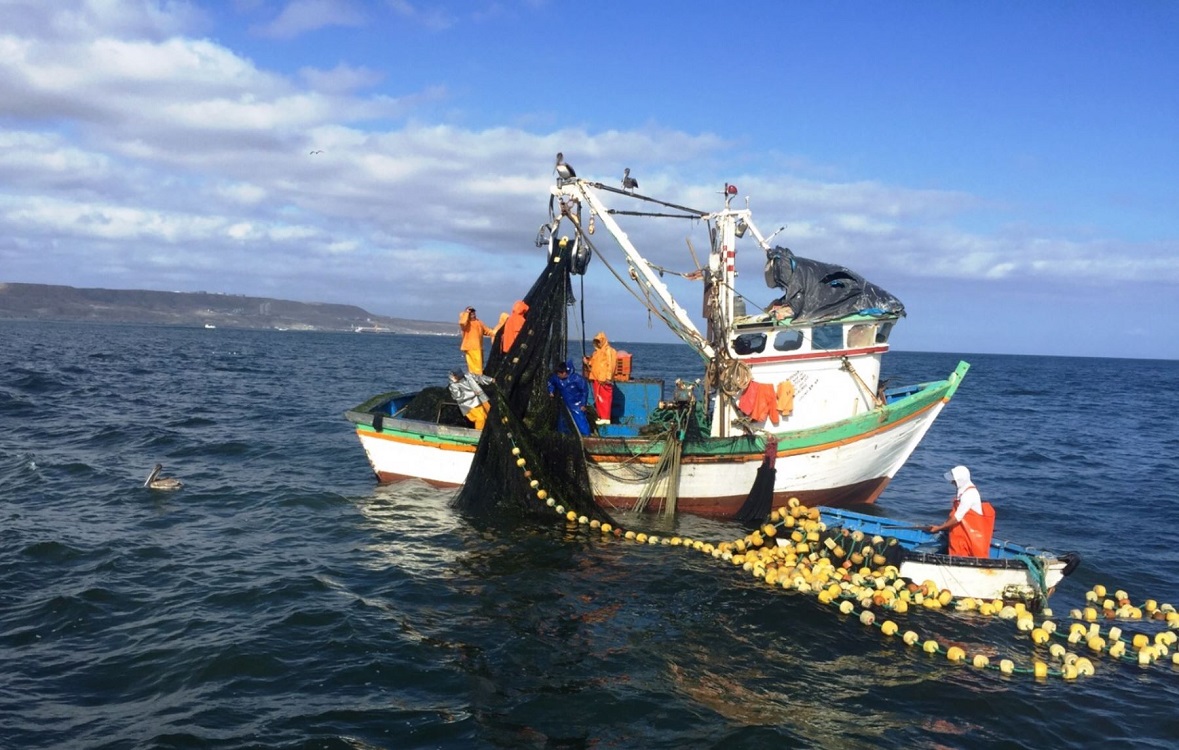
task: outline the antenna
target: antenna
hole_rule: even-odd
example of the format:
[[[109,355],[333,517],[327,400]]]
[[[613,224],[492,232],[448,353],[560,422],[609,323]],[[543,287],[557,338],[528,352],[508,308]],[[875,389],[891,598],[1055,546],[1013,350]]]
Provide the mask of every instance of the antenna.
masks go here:
[[[765,242],[767,245],[774,237],[785,229],[787,225],[783,225],[766,237]]]

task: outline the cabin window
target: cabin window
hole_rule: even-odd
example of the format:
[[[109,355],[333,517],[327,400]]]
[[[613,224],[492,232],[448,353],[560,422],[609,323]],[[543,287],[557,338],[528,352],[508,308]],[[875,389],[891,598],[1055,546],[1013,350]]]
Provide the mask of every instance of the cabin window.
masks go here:
[[[858,324],[852,326],[848,329],[847,340],[848,348],[861,348],[869,346],[875,342],[876,324]]]
[[[749,355],[763,352],[765,348],[767,337],[765,333],[747,333],[736,336],[733,340],[733,350],[738,355]]]
[[[817,350],[829,350],[842,348],[843,342],[843,329],[842,325],[830,325],[826,326],[818,326],[812,329],[812,349]]]
[[[877,344],[886,344],[894,324],[893,322],[888,322],[886,323],[882,323],[877,330],[875,340]]]
[[[777,351],[783,352],[796,350],[802,347],[803,339],[801,332],[797,330],[783,330],[776,334],[773,344],[773,348]]]

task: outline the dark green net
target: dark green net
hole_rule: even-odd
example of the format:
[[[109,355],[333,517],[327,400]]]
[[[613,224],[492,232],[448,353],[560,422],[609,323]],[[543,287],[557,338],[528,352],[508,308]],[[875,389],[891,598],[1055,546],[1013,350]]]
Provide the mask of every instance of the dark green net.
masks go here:
[[[540,490],[564,508],[592,520],[615,523],[593,498],[581,435],[559,433],[556,429],[558,410],[565,408],[561,398],[548,395],[547,383],[557,364],[567,360],[568,309],[574,302],[570,277],[570,258],[568,253],[553,255],[523,300],[528,306],[524,325],[509,351],[502,351],[501,334],[495,337],[485,371],[496,383],[487,388],[492,407],[465,483],[453,501],[456,509],[473,514],[490,514],[514,511],[554,513],[538,495]]]

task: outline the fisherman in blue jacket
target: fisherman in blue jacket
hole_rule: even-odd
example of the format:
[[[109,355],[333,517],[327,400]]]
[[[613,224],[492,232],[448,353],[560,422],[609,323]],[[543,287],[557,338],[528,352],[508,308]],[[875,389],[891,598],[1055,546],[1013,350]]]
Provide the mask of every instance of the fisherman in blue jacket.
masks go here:
[[[582,375],[572,369],[569,361],[558,364],[548,381],[548,392],[551,398],[559,392],[579,432],[583,435],[590,435],[590,427],[586,412],[586,406],[588,395],[588,384]],[[557,430],[566,434],[570,431],[566,418],[565,409],[560,409]]]

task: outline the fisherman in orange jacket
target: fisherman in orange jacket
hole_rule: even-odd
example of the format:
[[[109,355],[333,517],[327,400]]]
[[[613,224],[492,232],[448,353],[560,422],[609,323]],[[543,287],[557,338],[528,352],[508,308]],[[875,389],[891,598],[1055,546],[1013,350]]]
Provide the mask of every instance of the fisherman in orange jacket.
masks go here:
[[[517,300],[513,305],[510,315],[502,316],[503,321],[499,327],[501,331],[500,340],[502,351],[506,353],[510,350],[526,322],[525,318],[529,307],[523,300]]]
[[[605,333],[600,331],[593,339],[595,350],[591,356],[583,358],[588,367],[595,407],[598,415],[597,424],[610,424],[614,387],[613,382],[617,364],[617,352],[609,343]]]
[[[475,374],[483,374],[483,337],[494,337],[495,331],[487,327],[482,321],[477,318],[475,308],[469,307],[460,313],[458,322],[462,338],[460,349],[465,355],[468,371]]]
[[[956,485],[957,491],[952,510],[946,521],[941,524],[928,527],[927,531],[934,533],[949,529],[948,555],[985,558],[989,556],[991,539],[993,534],[995,512],[990,503],[983,501],[979,492],[971,481],[968,469],[960,464],[944,474],[947,480]]]

